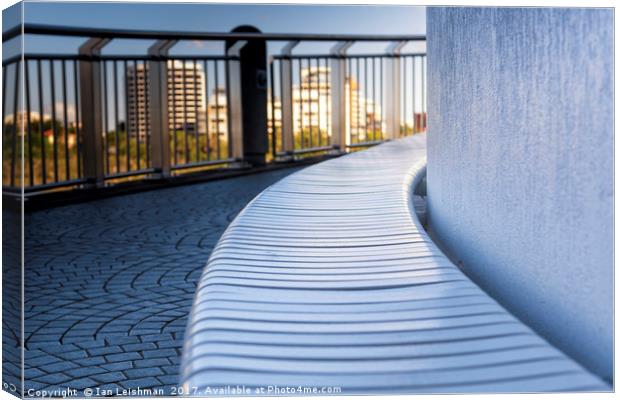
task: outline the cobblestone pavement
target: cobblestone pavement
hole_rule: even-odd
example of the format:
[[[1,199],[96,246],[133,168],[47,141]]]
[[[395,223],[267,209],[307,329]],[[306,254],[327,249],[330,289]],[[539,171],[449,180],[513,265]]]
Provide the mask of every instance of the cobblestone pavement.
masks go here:
[[[260,191],[293,171],[289,169],[242,177],[124,196],[37,212],[26,217],[25,335],[26,339],[25,384],[26,396],[28,389],[95,388],[116,390],[131,389],[163,389],[165,394],[172,394],[178,379],[179,363],[187,317],[193,298],[195,286],[212,248],[230,221]]]

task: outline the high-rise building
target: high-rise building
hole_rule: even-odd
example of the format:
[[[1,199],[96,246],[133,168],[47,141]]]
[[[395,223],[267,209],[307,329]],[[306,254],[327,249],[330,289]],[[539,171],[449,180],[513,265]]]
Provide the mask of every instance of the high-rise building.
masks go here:
[[[148,69],[145,64],[138,64],[134,66],[128,64],[126,74],[127,95],[126,97],[128,113],[128,121],[127,125],[131,135],[138,135],[143,137],[147,134],[148,128],[148,98],[149,100],[147,80]]]
[[[204,112],[205,108],[204,94],[205,88],[205,75],[201,64],[192,62],[170,61],[168,64],[168,95],[169,123],[172,129],[186,129],[193,132],[197,129],[200,133],[204,132],[205,116]]]
[[[222,87],[216,87],[208,98],[207,113],[207,118],[209,126],[209,133],[212,138],[217,138],[217,136],[224,137],[227,135],[228,129],[227,106],[227,100],[226,89]]]
[[[315,132],[319,131],[326,134],[331,134],[330,130],[331,122],[330,67],[312,67],[301,70],[301,84],[293,85],[292,90],[294,130],[296,134],[312,130]],[[361,141],[372,138],[373,131],[382,132],[382,117],[381,104],[367,97],[354,78],[348,78],[345,85],[346,107],[346,126],[350,133]],[[281,101],[275,96],[274,104],[268,103],[268,117],[272,116],[272,106],[275,119],[275,126],[279,131],[281,122]],[[270,130],[272,123],[270,119]]]
[[[297,85],[293,85],[292,95],[293,99],[293,119],[296,131],[309,130],[310,127],[327,132],[331,122],[329,119],[331,114],[329,74],[330,74],[330,69],[326,67],[312,67],[301,70],[301,82]]]
[[[384,130],[381,103],[376,101],[368,96],[369,93],[365,93],[359,83],[352,76],[347,79],[345,88],[346,104],[346,125],[350,136],[359,142],[378,139]],[[378,97],[381,94],[376,93]]]
[[[199,133],[205,132],[206,117],[205,112],[205,76],[201,63],[175,61],[168,61],[168,109],[169,125],[171,130],[187,130],[194,133],[197,128]],[[137,66],[129,65],[127,69],[127,101],[130,133],[133,135],[137,133],[142,137],[146,134],[148,127],[148,69],[147,64],[138,64]]]

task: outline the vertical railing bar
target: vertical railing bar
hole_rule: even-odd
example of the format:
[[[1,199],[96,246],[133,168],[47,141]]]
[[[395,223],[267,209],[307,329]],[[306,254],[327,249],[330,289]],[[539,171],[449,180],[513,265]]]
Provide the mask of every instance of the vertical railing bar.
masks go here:
[[[369,115],[372,113],[372,104],[370,104],[371,101],[374,105],[374,89],[372,89],[373,85],[372,68],[371,57],[364,57],[365,71],[365,78],[368,82],[367,92],[365,95],[365,119],[364,119],[366,126],[366,140],[370,141],[374,138],[373,127],[373,122]]]
[[[235,161],[235,165],[243,165],[245,162],[243,127],[243,102],[242,96],[243,88],[242,81],[243,73],[242,56],[242,52],[248,42],[244,40],[239,40],[229,46],[226,50],[225,69],[226,101],[227,107],[228,151],[227,156]],[[255,82],[262,86],[262,82]]]
[[[53,162],[54,170],[54,176],[55,182],[58,182],[58,161],[57,138],[56,115],[56,110],[55,101],[56,103],[55,85],[54,60],[50,60],[50,70],[51,92],[51,98],[52,120],[53,144],[53,150],[54,164]]]
[[[8,146],[8,134],[7,139],[5,144],[5,140],[4,131],[8,131],[7,127],[5,123],[6,119],[6,95],[7,91],[6,84],[7,76],[9,73],[8,69],[10,65],[7,65],[2,72],[2,146]],[[42,111],[40,115],[44,115]],[[9,181],[12,179],[9,177]],[[41,125],[41,123],[38,124]],[[4,173],[3,176],[4,179]]]
[[[241,63],[240,59],[235,60],[236,67],[234,71],[230,64],[229,59],[226,59],[223,65],[225,69],[224,82],[226,88],[227,120],[228,121],[227,126],[228,131],[227,134],[228,144],[227,146],[228,156],[237,159],[243,159],[244,155],[243,150],[243,134],[242,111],[242,101],[241,96],[242,92],[242,88],[240,84],[234,90],[238,90],[239,100],[235,106],[237,109],[238,114],[233,114],[232,98],[231,94],[232,92],[231,71],[235,73],[234,79],[240,82],[241,76]],[[221,154],[218,154],[218,158],[222,158]],[[240,58],[240,53],[237,53],[237,57]],[[240,150],[235,148],[241,145]],[[232,127],[234,123],[236,127]],[[240,139],[240,143],[236,142]]]
[[[414,58],[409,56],[405,57],[411,60],[411,68],[408,68],[406,72],[408,75],[411,74],[411,78],[412,82],[413,82],[415,78],[412,74],[411,72],[413,68],[414,62]],[[413,125],[415,125],[415,112],[412,112],[412,130],[411,135],[415,134],[415,130]],[[405,87],[405,89],[404,89],[406,93],[409,93],[410,87]],[[414,93],[412,93],[412,102],[413,104],[413,99]],[[409,109],[408,108],[407,113],[409,113]]]
[[[138,106],[138,65],[137,60],[133,60],[133,78],[134,116],[136,140],[136,147],[137,169],[140,170],[141,168],[141,142],[140,135],[141,137],[140,120],[140,112]],[[146,80],[144,78],[144,88],[146,88]],[[146,76],[146,71],[143,72],[146,79]],[[128,76],[126,76],[126,80],[128,81]],[[129,126],[129,120],[126,125]],[[129,104],[126,105],[129,107]]]
[[[145,61],[142,62],[144,74],[144,90],[145,108],[144,112],[145,128],[145,158],[146,166],[150,167],[151,144],[150,119],[150,100],[149,98],[151,94],[149,90],[149,74],[147,70],[149,64]],[[167,110],[163,110],[160,112],[167,112]],[[169,143],[164,144],[169,147]]]
[[[314,140],[313,141],[314,129],[314,122],[312,105],[313,105],[312,93],[314,86],[312,80],[312,72],[311,74],[312,66],[312,59],[308,57],[307,61],[308,73],[309,82],[308,80],[308,107],[310,127],[309,132],[309,147],[312,148]]]
[[[18,114],[19,108],[18,104],[19,98],[19,75],[20,77],[19,71],[20,61],[18,60],[15,64],[15,71],[14,104],[13,126],[12,143],[12,156],[11,167],[10,186],[15,186],[15,167],[17,155],[17,136]]]
[[[364,92],[365,90],[364,97],[364,124],[365,140],[367,141],[369,140],[368,107],[368,97],[370,92],[368,88],[368,58],[364,56]]]
[[[66,67],[66,60],[61,60],[62,85],[63,107],[63,126],[65,145],[65,174],[66,180],[70,180],[70,165],[68,131],[68,121],[67,104],[67,100]]]
[[[402,100],[403,94],[403,90],[398,90],[398,96],[395,98],[398,109],[398,118],[394,120],[396,125],[395,129],[396,135],[395,139],[401,137],[401,119],[403,115],[402,108],[403,105]],[[402,83],[402,70],[403,64],[401,55],[395,55],[398,59],[396,76],[397,74],[399,84]]]
[[[413,77],[413,91],[414,95],[413,99],[414,103],[413,107],[415,120],[414,123],[414,133],[419,129],[419,120],[416,115],[419,105],[417,100],[417,96],[418,86],[419,86],[416,81],[418,72],[418,65],[417,67],[419,57],[415,56],[414,55],[412,65],[413,63],[413,69],[412,73]]]
[[[308,134],[303,136],[304,141],[303,148],[308,148],[310,145],[310,135],[312,135],[312,118],[310,110],[310,89],[311,85],[310,68],[310,58],[303,58],[302,61],[303,63],[301,67],[303,72],[304,68],[306,71],[306,78],[308,82],[304,82],[301,87],[304,92],[304,96],[302,96],[303,105],[304,113],[308,113],[308,119],[307,124]]]
[[[321,90],[321,79],[320,62],[320,58],[315,58],[316,72],[316,80],[315,84],[316,90],[316,118],[317,136],[318,134],[317,140],[318,146],[321,147],[321,138],[320,115]]]
[[[306,88],[306,98],[308,117],[308,123],[309,125],[308,130],[308,134],[307,138],[308,148],[313,148],[313,134],[314,128],[312,106],[312,92],[313,88],[312,77],[312,58],[306,58],[306,62],[307,78],[308,80]]]
[[[233,155],[233,139],[231,136],[231,132],[233,132],[233,126],[234,120],[231,107],[232,102],[231,99],[231,85],[230,64],[228,58],[224,62],[224,81],[226,97],[227,111],[227,137],[228,143],[227,150],[229,155]],[[221,159],[221,148],[219,145],[219,137],[218,139],[218,159]]]
[[[412,92],[411,106],[412,118],[412,134],[415,134],[415,118],[416,120],[414,103],[415,99],[415,93],[413,90],[413,86],[415,83],[415,76],[413,72],[413,71],[415,67],[415,56],[410,56],[411,64],[410,72],[411,78],[411,87],[409,88]]]
[[[102,125],[102,90],[107,91],[107,79],[102,89],[101,64],[102,60],[98,57],[105,46],[110,40],[96,37],[86,40],[79,48],[79,55],[87,57],[80,60],[79,68],[80,74],[80,95],[83,127],[82,132],[83,149],[82,157],[84,177],[86,181],[84,187],[97,188],[105,186],[105,176],[102,149],[102,133],[103,129]],[[109,135],[105,132],[105,141]],[[105,108],[110,108],[108,103]]]
[[[419,70],[420,78],[420,84],[418,89],[416,90],[421,93],[420,94],[420,105],[419,105],[421,113],[420,119],[418,125],[418,127],[422,132],[423,128],[423,105],[422,94],[423,90],[422,89],[423,85],[422,78],[423,80],[422,73],[423,73],[422,68],[422,59],[420,56],[420,66]]]
[[[421,86],[422,92],[422,115],[423,113],[422,122],[424,130],[425,132],[427,127],[426,102],[426,75],[425,66],[426,56],[422,56],[421,61],[422,84]]]
[[[223,82],[226,95],[227,112],[228,112],[226,117],[227,125],[226,123],[227,131],[228,149],[229,153],[232,153],[232,143],[231,136],[233,119],[231,118],[229,102],[230,104],[230,74],[229,67],[230,69],[229,60],[224,60],[226,61],[222,64],[224,67],[224,73]],[[221,147],[222,147],[219,135],[218,138],[217,158],[220,159],[222,158],[221,153]],[[218,61],[218,72],[220,67],[220,63]]]
[[[148,48],[148,54],[154,58],[148,61],[148,95],[149,99],[148,122],[150,138],[150,153],[151,166],[155,171],[153,178],[160,179],[170,176],[172,165],[170,156],[172,143],[175,143],[174,150],[176,160],[176,120],[171,127],[171,114],[175,117],[176,109],[174,104],[170,108],[170,100],[175,98],[174,86],[174,76],[176,72],[168,67],[174,67],[175,60],[168,57],[168,51],[178,42],[175,40],[158,40]],[[171,141],[170,134],[173,130],[175,139]]]
[[[321,107],[322,89],[322,85],[321,87],[322,82],[321,75],[322,77],[321,68],[321,58],[316,58],[317,70],[317,115],[318,137],[318,146],[321,147],[322,145],[321,119]]]
[[[74,91],[75,123],[75,129],[77,152],[77,176],[78,178],[82,177],[82,159],[81,155],[82,149],[80,130],[80,114],[78,82],[77,61],[73,60]]]
[[[306,61],[307,78],[308,80],[306,88],[307,97],[306,95],[307,108],[308,116],[309,116],[308,123],[308,134],[307,138],[308,148],[312,148],[313,144],[313,128],[314,128],[312,112],[312,91],[313,87],[312,80],[312,71],[311,73],[312,66],[312,62],[311,58],[307,58]]]
[[[186,84],[186,61],[181,61],[182,69],[182,73],[181,80],[182,78],[181,86],[181,90],[183,113],[183,122],[184,142],[185,148],[184,157],[185,163],[190,163],[189,154],[189,147],[187,123],[187,97],[185,92]]]
[[[298,41],[291,41],[286,44],[281,52],[284,57],[279,62],[279,70],[280,76],[279,85],[281,105],[280,116],[281,120],[280,131],[281,148],[287,159],[293,158],[292,153],[295,149],[295,131],[298,123],[294,115],[298,109],[295,104],[295,91],[294,87],[295,77],[295,60],[290,57],[294,48],[298,43]]]
[[[357,137],[358,127],[358,108],[359,106],[357,97],[357,91],[359,90],[357,78],[358,62],[358,58],[350,58],[351,68],[351,82],[355,81],[355,87],[351,93],[351,105],[353,117],[351,121],[351,125],[350,140],[352,144],[358,141],[353,137]],[[355,96],[355,107],[353,107],[353,99]],[[353,128],[355,124],[355,130]],[[352,78],[355,77],[355,79]]]
[[[300,148],[303,149],[304,147],[303,123],[303,102],[302,79],[302,60],[301,57],[298,61],[298,74],[299,84],[298,88],[299,96],[299,116],[300,138]]]
[[[353,70],[353,58],[348,58],[350,59],[346,60],[348,72],[349,92],[349,127],[348,127],[350,137],[349,139],[352,144],[353,142],[353,117],[354,119],[353,110]]]
[[[46,158],[45,149],[44,126],[44,115],[42,81],[42,69],[41,60],[37,60],[37,81],[38,89],[39,111],[39,127],[40,133],[41,155],[41,162],[42,182],[43,184],[47,183]]]
[[[321,148],[321,140],[320,135],[321,137],[320,118],[320,112],[321,90],[320,91],[321,74],[319,60],[319,58],[315,58],[316,78],[315,86],[316,90],[316,114],[315,112],[316,117],[317,139],[317,145]]]
[[[292,85],[293,78],[292,77],[292,60],[286,60],[288,61],[280,60],[279,63],[279,69],[280,83],[279,87],[280,91],[281,117],[281,125],[280,130],[281,146],[282,152],[286,152],[288,140],[285,136],[288,133],[289,125],[293,126],[290,129],[294,132],[294,126],[295,122],[293,116]],[[287,100],[289,97],[285,94],[285,90],[290,82],[291,90],[290,96],[291,97],[290,106],[290,113],[287,113],[289,104],[287,104]],[[285,74],[290,75],[289,83],[285,78]],[[293,135],[292,131],[289,136]],[[290,124],[289,121],[293,121]]]
[[[415,96],[415,78],[416,80],[415,74],[416,56],[414,55],[415,56],[411,56],[411,79],[412,101],[412,106],[411,104],[413,118],[412,129],[414,135],[416,132],[416,120],[415,103],[416,105]]]
[[[403,120],[404,130],[404,136],[408,135],[407,134],[407,110],[408,112],[407,105],[407,68],[408,62],[407,64],[408,57],[403,57],[402,67],[403,69],[403,88],[404,90],[402,91],[403,95],[403,114],[404,122]]]
[[[346,85],[347,67],[347,50],[353,45],[353,41],[336,42],[331,48],[329,57],[331,65],[330,78],[330,106],[327,108],[331,115],[329,119],[331,128],[331,145],[340,153],[346,152],[351,142],[351,138],[350,133],[347,129],[347,89]]]
[[[305,57],[302,61],[302,73],[305,65],[306,73],[306,77],[308,80],[307,84],[303,83],[301,87],[304,92],[302,96],[302,102],[304,113],[308,112],[309,116],[308,125],[308,135],[303,135],[303,141],[302,148],[307,148],[309,147],[312,124],[309,108],[310,106],[310,98],[309,100],[310,92],[310,86],[311,86],[309,73],[309,59]]]
[[[312,80],[312,58],[307,58],[308,84],[306,89],[307,93],[307,111],[309,116],[309,120],[308,142],[308,147],[311,148],[314,146],[314,130],[315,126],[314,121],[314,115],[312,107],[313,102],[312,95],[314,88]]]
[[[127,100],[129,96],[128,91],[127,60],[123,60],[124,86],[124,95],[125,121],[126,150],[126,170],[129,171],[131,170],[131,165],[130,161],[131,155],[130,140],[129,117],[129,105]]]
[[[326,134],[330,141],[330,145],[334,144],[333,143],[333,132],[331,132],[332,125],[331,116],[331,103],[332,99],[331,98],[332,94],[331,91],[333,84],[331,81],[331,74],[326,74],[326,79],[327,83],[326,88],[326,126],[327,130]],[[325,57],[325,62],[326,68],[329,64],[329,57]],[[344,149],[344,144],[343,147]]]
[[[24,66],[25,70],[24,74],[25,82],[25,95],[26,107],[27,127],[28,149],[29,173],[29,180],[31,187],[34,183],[34,169],[33,164],[32,141],[31,112],[30,95],[30,82],[29,65],[29,61],[24,60]]]
[[[170,80],[170,75],[166,77],[166,81],[169,82],[170,89],[168,91],[172,99],[172,123],[173,145],[174,155],[173,159],[175,165],[178,165],[177,151],[178,147],[177,138],[176,110],[176,74],[175,59],[170,60],[171,66],[172,77]]]
[[[2,90],[2,134],[3,132],[2,139],[2,145],[6,147],[8,143],[6,143],[8,138],[5,136],[5,132],[7,132],[5,121],[6,121],[6,106],[7,102],[6,100],[7,88],[7,84],[6,86],[9,65],[7,65],[2,72],[2,83],[3,81]],[[43,113],[40,113],[40,119]],[[38,124],[41,126],[41,122]]]
[[[416,100],[416,83],[415,85],[416,77],[416,73],[415,75],[416,67],[416,58],[417,57],[413,56],[412,61],[412,91],[413,95],[412,97],[413,119],[413,133],[415,134],[417,131],[417,126],[416,105],[417,101]]]
[[[219,83],[219,70],[220,64],[219,60],[214,60],[215,76],[215,84],[216,118],[216,148],[217,158],[219,161],[221,152],[220,143],[220,118],[219,95],[219,91],[218,87]],[[228,127],[227,130],[227,134],[231,133],[230,132],[230,118],[227,118],[227,123]],[[228,61],[226,61],[225,64],[226,80],[228,75]],[[230,146],[230,139],[228,136],[227,140]],[[228,87],[225,87],[226,91],[228,90]]]
[[[376,122],[377,117],[376,110],[376,105],[377,101],[376,94],[376,57],[372,57],[372,90],[373,106],[372,129],[372,139],[377,141]]]
[[[321,127],[318,125],[319,121],[319,110],[318,105],[320,100],[319,93],[319,88],[318,84],[320,77],[319,67],[317,63],[317,59],[315,58],[316,77],[313,87],[314,88],[310,94],[316,91],[316,111],[313,111],[313,107],[311,104],[310,110],[310,114],[312,118],[313,128],[312,130],[313,132],[315,127],[320,137],[321,133]],[[310,139],[313,143],[315,141],[314,136],[314,132]],[[317,137],[316,141],[318,144],[319,140]],[[311,102],[314,103],[314,100]]]
[[[239,162],[244,160],[243,133],[242,92],[242,72],[241,51],[247,43],[247,41],[236,41],[226,52],[226,56],[233,56],[234,60],[227,58],[224,63],[225,69],[225,78],[227,113],[227,127],[228,131],[227,135],[228,141],[227,151],[228,157],[232,158]]]
[[[329,145],[330,143],[327,129],[329,120],[328,117],[327,112],[330,106],[328,102],[329,90],[329,62],[327,58],[321,58],[324,71],[323,78],[321,79],[320,92],[324,98],[324,105],[321,105],[321,109],[326,112],[325,117],[325,138],[322,137],[323,133],[319,127],[322,143],[324,140],[324,145]],[[342,79],[346,79],[345,75]]]
[[[200,148],[199,143],[199,128],[198,105],[198,101],[197,80],[198,82],[197,67],[198,61],[193,59],[194,87],[194,132],[196,148],[196,157],[195,161],[198,162],[200,159],[199,152]]]
[[[312,148],[314,144],[314,137],[313,139],[314,131],[314,122],[312,106],[313,101],[312,97],[312,93],[314,86],[313,86],[311,69],[312,70],[312,58],[307,58],[308,81],[307,90],[307,106],[309,117],[309,121],[308,144],[309,148]]]
[[[305,95],[304,84],[302,79],[302,75],[304,67],[304,59],[301,57],[299,67],[299,75],[300,81],[299,90],[301,91],[300,96],[300,103],[301,109],[300,116],[302,125],[301,136],[301,148],[303,149],[307,147],[306,144],[307,141],[303,129],[306,125],[303,119],[306,108]]]
[[[275,98],[274,94],[275,88],[274,75],[274,70],[276,61],[271,58],[269,67],[270,73],[270,100],[271,106],[270,110],[271,124],[271,137],[272,141],[271,146],[272,156],[274,160],[276,156],[276,132],[275,109]]]
[[[310,114],[310,147],[313,147],[314,143],[314,130],[315,126],[314,119],[314,112],[313,108],[314,100],[312,97],[312,93],[316,85],[313,84],[312,79],[308,80],[308,111]],[[309,75],[312,68],[312,59],[308,57],[308,69]],[[315,78],[318,82],[319,76],[318,66],[315,73],[316,74]],[[318,100],[318,89],[317,91],[317,102]]]
[[[380,96],[381,114],[380,135],[380,139],[384,141],[384,132],[383,127],[385,112],[384,98],[383,89],[383,82],[384,78],[383,73],[383,69],[384,57],[380,57],[379,60],[379,66],[380,70],[379,75],[380,76],[379,83],[380,85],[379,90]]]
[[[107,66],[108,62],[104,60],[102,64],[103,70],[103,79],[104,111],[104,119],[103,123],[104,129],[104,142],[106,166],[106,173],[109,174],[111,170],[110,166],[109,153],[109,143],[108,141],[109,137],[108,114],[109,108],[108,97],[108,93],[107,74],[108,76]]]
[[[2,75],[3,82],[2,91],[2,113],[3,129],[5,125],[4,123],[6,115],[6,104],[7,104],[6,100],[7,88],[6,90],[7,85],[6,84],[8,72],[7,73],[9,65],[8,64],[5,68],[4,72]],[[36,61],[40,62],[39,60]]]
[[[322,147],[323,140],[321,137],[321,100],[323,91],[322,90],[323,79],[322,76],[323,74],[321,70],[321,57],[315,58],[316,62],[316,120],[318,135],[317,142],[317,146]]]
[[[366,56],[359,59],[362,63],[362,67],[364,84],[363,88],[364,90],[363,95],[364,105],[362,117],[364,139],[363,143],[369,140],[368,111],[368,98],[370,93],[368,83],[368,66]]]
[[[207,160],[210,160],[209,133],[209,124],[210,120],[209,113],[209,85],[208,62],[205,60],[203,60],[203,65],[205,77],[205,123],[206,145],[206,152]]]
[[[313,121],[317,131],[317,136],[320,137],[321,135],[321,127],[319,124],[319,105],[321,98],[319,83],[319,79],[321,79],[321,73],[319,70],[318,58],[313,59],[315,62],[316,76],[314,84],[316,95],[316,112],[312,110],[311,106],[310,110],[315,117],[311,119]],[[318,137],[315,142],[320,143],[320,139]],[[314,141],[314,135],[312,139]],[[320,144],[317,145],[320,146]],[[314,99],[313,102],[314,104]]]
[[[279,102],[280,105],[279,118],[277,118],[277,114],[275,108],[274,106],[274,116],[275,114],[278,121],[280,127],[276,126],[276,151],[285,151],[284,134],[284,117],[283,113],[284,107],[282,94],[283,88],[283,60],[278,60],[274,65],[276,66],[274,70],[274,102],[277,98],[275,93],[280,93]],[[280,141],[280,147],[278,147],[278,137]],[[291,114],[289,119],[293,117]]]
[[[403,124],[403,137],[407,135],[407,119],[408,115],[407,114],[408,110],[407,103],[407,90],[408,86],[407,71],[407,56],[401,56],[402,61],[401,65],[402,69],[402,92],[401,90],[402,98],[402,109],[401,116],[403,119],[402,126]]]
[[[382,69],[383,60],[381,56],[377,57],[378,70],[377,74],[378,74],[378,83],[377,91],[379,115],[378,120],[378,140],[383,141],[383,125],[385,110],[383,104],[383,67]]]
[[[411,102],[412,124],[412,134],[415,134],[415,122],[416,118],[415,111],[415,93],[414,89],[415,81],[415,75],[413,71],[414,71],[415,67],[415,56],[410,56],[411,62],[411,66],[410,71],[407,72],[411,74],[411,83],[409,88],[405,88],[406,91],[411,89],[412,97]]]
[[[331,87],[330,83],[331,73],[327,72],[329,71],[330,59],[324,56],[324,64],[326,69],[324,87],[325,85],[325,113],[326,111],[325,120],[325,125],[326,129],[325,134],[326,134],[325,141],[326,144],[333,145],[333,141],[331,140],[329,128],[331,123],[330,116],[330,109],[331,105],[330,101],[330,95]],[[346,97],[344,90],[342,95]],[[346,129],[346,126],[343,126],[343,129]],[[343,80],[347,78],[343,76]]]
[[[114,75],[113,73],[114,81],[114,102],[115,124],[115,141],[116,169],[116,173],[120,172],[120,133],[119,131],[118,106],[119,99],[118,94],[118,62],[113,60],[114,70]]]
[[[360,143],[360,137],[361,121],[360,116],[361,110],[361,106],[360,102],[361,102],[360,85],[359,83],[361,79],[360,70],[360,59],[356,57],[356,77],[357,87],[356,94],[357,98],[356,117],[357,121],[356,136],[356,143]]]
[[[409,56],[404,56],[405,60],[405,64],[407,67],[405,73],[409,77],[411,73],[411,67],[408,65],[410,64],[408,60],[412,60],[413,59]],[[405,94],[407,95],[410,93],[411,85],[407,83],[407,87],[403,82],[403,86]],[[415,119],[415,115],[413,112],[412,117],[412,134],[414,133],[413,128],[413,124]],[[406,116],[407,114],[407,117],[410,111],[410,106],[408,101],[408,106],[405,112]],[[413,77],[410,78],[413,80]],[[406,81],[409,82],[409,80]]]

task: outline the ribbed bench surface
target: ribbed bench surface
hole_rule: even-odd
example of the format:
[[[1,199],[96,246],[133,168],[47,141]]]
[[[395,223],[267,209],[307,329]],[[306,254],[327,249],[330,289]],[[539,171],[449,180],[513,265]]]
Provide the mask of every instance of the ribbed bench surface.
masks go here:
[[[603,390],[610,388],[533,332],[475,285],[438,250],[420,225],[411,207],[412,186],[425,171],[425,135],[417,135],[311,166],[276,183],[252,201],[231,224],[212,253],[198,287],[186,335],[181,382],[188,388],[224,387],[228,385],[298,387],[341,387],[341,394],[370,393]]]

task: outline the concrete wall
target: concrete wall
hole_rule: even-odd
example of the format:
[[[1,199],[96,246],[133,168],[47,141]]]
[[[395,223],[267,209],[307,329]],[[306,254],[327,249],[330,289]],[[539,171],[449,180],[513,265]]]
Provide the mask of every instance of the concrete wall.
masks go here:
[[[433,233],[473,279],[538,332],[597,374],[612,380],[613,216],[613,11],[601,9],[429,8],[427,12],[429,133],[428,138],[428,183],[429,219]]]

